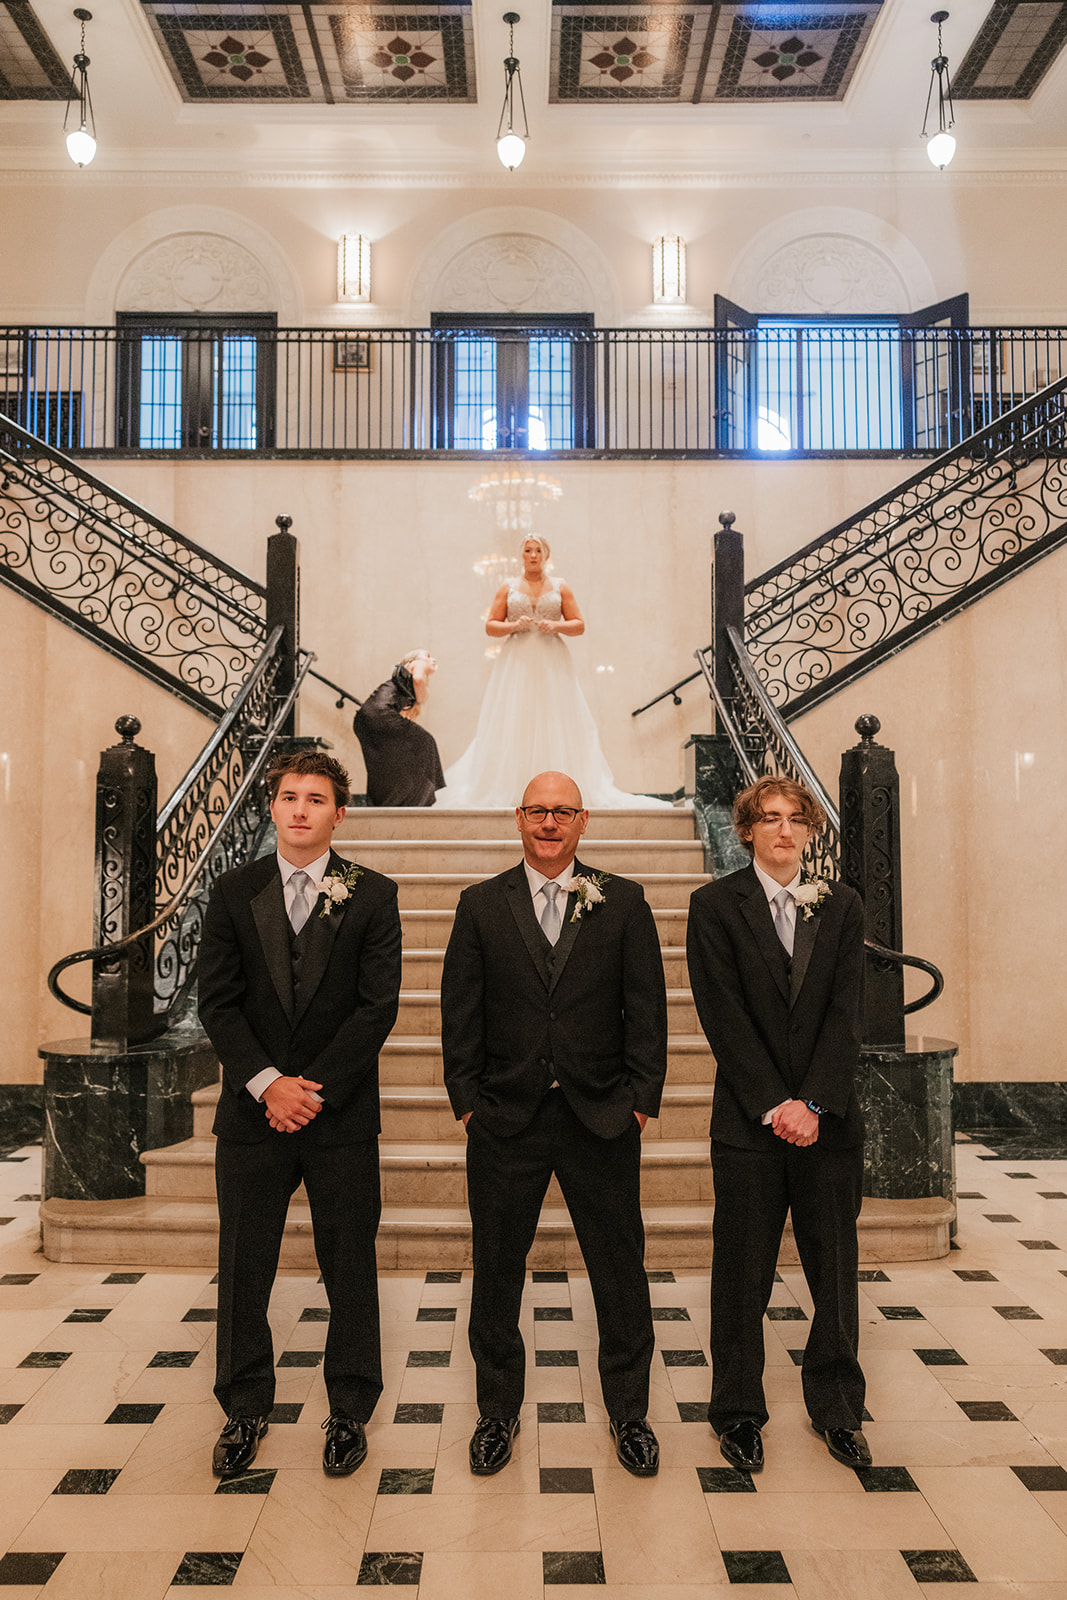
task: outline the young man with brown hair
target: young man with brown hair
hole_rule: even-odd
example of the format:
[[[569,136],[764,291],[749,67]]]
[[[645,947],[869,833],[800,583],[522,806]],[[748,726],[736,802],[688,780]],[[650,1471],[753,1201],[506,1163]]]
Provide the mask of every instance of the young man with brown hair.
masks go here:
[[[687,937],[690,981],[700,1020],[717,1062],[710,1137],[715,1193],[711,1295],[712,1390],[708,1415],[724,1457],[737,1468],[755,1473],[763,1468],[762,1428],[768,1419],[763,1388],[763,1317],[769,1301],[786,1214],[790,1214],[800,1259],[815,1306],[802,1364],[803,1396],[813,1425],[835,1458],[852,1467],[869,1466],[872,1459],[861,1429],[866,1384],[858,1360],[858,1223],[862,1189],[863,1129],[855,1088],[864,957],[862,904],[856,892],[839,882],[802,881],[801,858],[810,840],[827,823],[823,810],[807,789],[787,778],[765,777],[736,797],[735,828],[753,864],[697,890],[691,898]]]
[[[375,1239],[380,1214],[378,1054],[398,1014],[401,942],[396,887],[389,879],[347,861],[330,848],[333,832],[345,816],[349,775],[335,759],[318,752],[280,758],[267,773],[278,850],[222,875],[214,886],[204,926],[199,963],[199,1017],[220,1058],[223,1082],[215,1120],[217,1189],[220,1220],[216,1395],[228,1418],[212,1457],[215,1476],[230,1477],[252,1465],[274,1402],[275,1376],[268,1310],[290,1198],[302,1180],[307,1189],[317,1255],[331,1311],[323,1371],[330,1405],[322,1467],[330,1476],[348,1475],[367,1455],[365,1427],[382,1388]]]

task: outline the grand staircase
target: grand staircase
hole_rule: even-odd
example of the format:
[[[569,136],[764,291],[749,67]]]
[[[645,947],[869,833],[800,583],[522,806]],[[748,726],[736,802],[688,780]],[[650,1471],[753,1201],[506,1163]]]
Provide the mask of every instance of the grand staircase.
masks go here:
[[[470,1264],[470,1225],[465,1202],[464,1137],[443,1088],[439,996],[441,966],[458,896],[464,887],[514,864],[520,853],[513,812],[354,808],[334,839],[340,852],[390,876],[398,883],[404,942],[403,983],[398,1021],[381,1057],[383,1217],[377,1242],[381,1268],[458,1268]],[[706,1267],[710,1257],[711,1174],[706,1141],[714,1063],[698,1026],[685,972],[685,930],[689,895],[706,877],[689,807],[594,814],[580,852],[590,866],[639,878],[657,920],[668,989],[669,1069],[660,1118],[645,1129],[642,1185],[649,1268]],[[218,1253],[211,1126],[218,1087],[196,1093],[194,1137],[143,1156],[147,1182],[145,1199],[109,1202],[46,1201],[42,1209],[46,1254],[52,1259],[144,1264],[211,1265]],[[548,1270],[581,1265],[563,1198],[552,1182],[530,1264]],[[283,1267],[316,1267],[307,1201],[301,1189],[293,1199],[283,1249]]]

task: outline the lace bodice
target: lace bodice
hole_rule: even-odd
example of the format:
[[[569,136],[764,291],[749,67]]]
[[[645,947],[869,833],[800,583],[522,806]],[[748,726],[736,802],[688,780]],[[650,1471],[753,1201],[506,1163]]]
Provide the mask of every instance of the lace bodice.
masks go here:
[[[552,580],[549,587],[543,590],[535,603],[519,586],[516,578],[509,585],[507,605],[507,620],[513,622],[526,618],[533,619],[560,620],[562,616],[562,604],[558,580]]]

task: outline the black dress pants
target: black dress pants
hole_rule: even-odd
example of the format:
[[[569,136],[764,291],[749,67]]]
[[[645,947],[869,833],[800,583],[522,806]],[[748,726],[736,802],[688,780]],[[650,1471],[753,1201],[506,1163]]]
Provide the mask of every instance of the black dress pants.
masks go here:
[[[467,1166],[468,1198],[473,1230],[473,1278],[469,1339],[476,1367],[478,1404],[481,1415],[506,1418],[518,1415],[525,1391],[525,1353],[519,1322],[527,1258],[551,1175],[556,1175],[568,1207],[589,1276],[598,1322],[600,1380],[609,1417],[623,1422],[646,1416],[654,1335],[644,1263],[644,1233],[640,1210],[640,1129],[636,1121],[617,1139],[602,1139],[590,1132],[571,1110],[560,1088],[548,1092],[531,1123],[517,1134],[502,1138],[480,1125],[476,1110],[468,1123]]]
[[[317,1256],[331,1312],[324,1357],[324,1378],[331,1408],[364,1422],[370,1417],[382,1389],[379,1310],[375,1240],[381,1209],[377,1140],[337,1146],[306,1143],[302,1134],[271,1133],[269,1139],[252,1145],[217,1140],[216,1177],[220,1226],[217,1342],[215,1395],[228,1415],[266,1415],[273,1408],[275,1389],[274,1357],[268,1310],[290,1198],[302,1180],[308,1193]]]
[[[764,1350],[763,1317],[769,1302],[786,1215],[790,1212],[799,1256],[815,1309],[801,1365],[804,1399],[812,1422],[820,1432],[832,1427],[860,1428],[866,1385],[858,1359],[858,1249],[856,1225],[861,1203],[863,1161],[861,1145],[841,1152],[815,1146],[797,1148],[777,1139],[774,1147],[756,1151],[712,1143],[715,1197],[711,1286],[712,1393],[707,1417],[716,1432],[742,1419],[764,1425],[768,1419],[763,1386]]]

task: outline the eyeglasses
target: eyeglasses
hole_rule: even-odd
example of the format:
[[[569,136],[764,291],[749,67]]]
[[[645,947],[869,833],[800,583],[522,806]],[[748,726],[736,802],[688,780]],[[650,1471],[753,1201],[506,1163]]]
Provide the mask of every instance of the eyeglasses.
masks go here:
[[[522,806],[518,808],[524,815],[528,821],[538,824],[544,822],[547,817],[551,815],[557,824],[564,826],[573,821],[579,813],[579,808],[564,806],[547,808],[543,806],[535,805],[533,806]]]
[[[812,826],[805,816],[797,814],[788,817],[769,815],[761,815],[755,819],[755,825],[770,828],[779,828],[784,824],[793,830],[803,829],[808,830]]]

